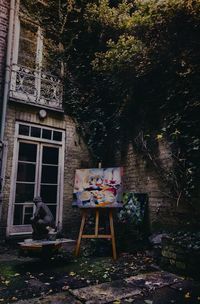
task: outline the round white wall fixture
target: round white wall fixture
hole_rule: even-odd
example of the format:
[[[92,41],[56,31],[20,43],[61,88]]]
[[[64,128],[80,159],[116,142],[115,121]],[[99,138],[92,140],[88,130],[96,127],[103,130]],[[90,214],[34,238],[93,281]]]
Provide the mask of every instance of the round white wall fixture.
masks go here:
[[[43,119],[47,117],[47,113],[46,110],[42,109],[39,111],[39,116],[42,120]]]

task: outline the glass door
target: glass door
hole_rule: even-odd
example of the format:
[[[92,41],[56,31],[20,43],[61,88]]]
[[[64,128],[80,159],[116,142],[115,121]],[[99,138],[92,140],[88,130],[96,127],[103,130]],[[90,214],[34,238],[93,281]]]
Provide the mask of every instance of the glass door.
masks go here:
[[[58,205],[60,192],[59,189],[59,167],[60,147],[52,144],[46,144],[39,142],[28,142],[19,140],[18,145],[18,153],[15,188],[13,218],[13,227],[20,227],[27,225],[30,227],[30,219],[33,215],[34,210],[33,197],[40,195],[51,211],[56,222],[58,221]],[[20,229],[15,229],[15,231],[20,231]]]

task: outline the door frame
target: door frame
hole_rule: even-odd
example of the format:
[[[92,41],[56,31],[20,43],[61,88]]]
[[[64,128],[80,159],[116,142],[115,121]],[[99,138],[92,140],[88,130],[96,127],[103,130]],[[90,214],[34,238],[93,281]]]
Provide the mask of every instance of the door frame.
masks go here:
[[[53,128],[45,126],[46,125],[35,124],[17,121],[15,125],[14,143],[13,152],[11,176],[10,185],[10,191],[7,222],[6,234],[7,236],[16,235],[24,235],[32,233],[32,229],[31,225],[13,225],[14,213],[14,206],[15,206],[14,202],[16,190],[16,184],[18,163],[19,143],[22,142],[31,143],[35,143],[41,146],[45,145],[59,148],[58,173],[58,183],[57,200],[56,225],[59,225],[59,228],[62,227],[62,216],[63,204],[64,182],[64,164],[65,142],[65,131],[62,129]],[[49,130],[62,132],[62,141],[58,142],[59,141],[47,140],[41,138],[37,138],[29,136],[19,135],[19,124],[25,125],[47,129]],[[36,161],[36,174],[39,169],[39,165]],[[35,191],[39,187],[35,186]],[[39,152],[38,148],[37,155]],[[37,157],[38,160],[38,154]]]

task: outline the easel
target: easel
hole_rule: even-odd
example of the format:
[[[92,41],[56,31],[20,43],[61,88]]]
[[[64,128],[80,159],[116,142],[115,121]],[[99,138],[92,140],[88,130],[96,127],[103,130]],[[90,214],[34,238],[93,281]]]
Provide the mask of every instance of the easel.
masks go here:
[[[99,234],[99,212],[100,212],[99,208],[104,209],[100,207],[97,208],[82,208],[82,217],[80,229],[76,247],[75,254],[77,256],[79,255],[80,251],[81,238],[82,239],[111,239],[112,243],[112,245],[113,259],[116,260],[117,258],[116,249],[115,236],[114,232],[113,215],[113,209],[115,208],[103,208],[107,210],[109,209],[109,218],[110,230],[110,234]],[[86,218],[91,209],[95,209],[95,234],[83,234]]]
[[[116,260],[117,259],[116,248],[115,237],[113,219],[113,209],[115,208],[92,207],[94,208],[82,208],[82,217],[79,234],[75,251],[75,255],[78,256],[80,252],[80,249],[81,239],[111,239],[112,243],[112,245],[113,259]],[[99,234],[99,219],[100,209],[110,210],[109,211],[109,220],[110,230],[110,234]],[[87,215],[88,215],[91,210],[95,210],[95,234],[83,234],[85,224]],[[98,167],[101,168],[101,164],[100,162]]]

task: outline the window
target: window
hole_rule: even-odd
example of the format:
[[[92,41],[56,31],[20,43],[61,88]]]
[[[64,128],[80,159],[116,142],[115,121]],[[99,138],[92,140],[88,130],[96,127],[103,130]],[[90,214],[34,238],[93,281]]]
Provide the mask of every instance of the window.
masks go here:
[[[22,66],[36,70],[41,70],[45,73],[51,74],[55,76],[60,76],[61,68],[59,57],[59,47],[56,42],[49,38],[46,33],[41,27],[29,22],[22,19],[20,23],[19,46],[17,64]]]
[[[37,49],[38,29],[35,25],[25,22],[21,21],[20,24],[20,32],[19,43],[18,60],[18,64],[23,65],[21,66],[28,67],[34,69],[36,68],[37,53]]]
[[[37,127],[33,125],[28,125],[19,123],[19,135],[29,136],[31,137],[43,139],[45,140],[49,140],[53,141],[62,142],[63,138],[63,132],[61,131],[51,130],[53,129],[42,127]]]
[[[58,110],[62,110],[62,102],[63,88],[61,80],[61,68],[62,64],[59,53],[60,44],[49,37],[48,38],[47,32],[35,23],[18,17],[16,21],[15,32],[14,36],[15,40],[13,52],[13,60],[10,91],[10,97],[18,101],[23,102],[25,101],[29,103],[39,104],[45,107],[50,107]]]

